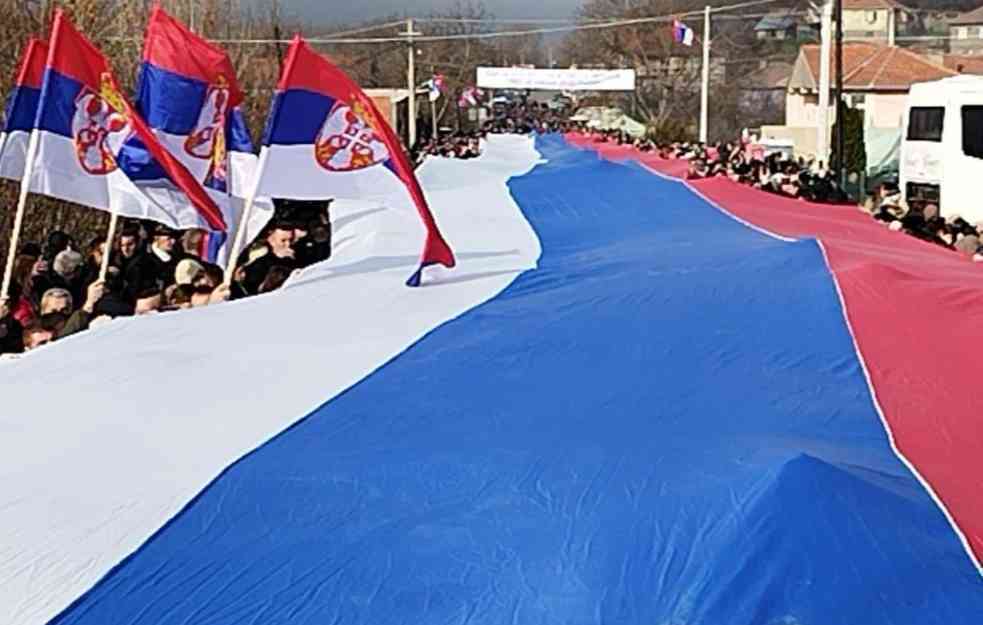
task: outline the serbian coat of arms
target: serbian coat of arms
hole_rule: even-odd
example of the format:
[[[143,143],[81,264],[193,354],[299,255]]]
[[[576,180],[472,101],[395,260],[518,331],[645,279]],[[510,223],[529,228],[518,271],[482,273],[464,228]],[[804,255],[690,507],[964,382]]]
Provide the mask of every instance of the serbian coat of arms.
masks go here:
[[[351,171],[366,168],[386,161],[389,157],[389,153],[382,138],[367,120],[372,118],[358,102],[351,106],[342,102],[337,102],[330,110],[319,132],[315,142],[315,158],[320,166],[330,171]]]
[[[221,75],[215,83],[209,87],[195,127],[185,140],[184,145],[185,152],[191,157],[209,161],[209,168],[204,181],[205,186],[225,190],[227,179],[227,149],[225,131],[229,107],[230,95],[228,82]]]
[[[72,129],[77,159],[83,170],[92,175],[105,175],[115,171],[118,166],[110,140],[116,134],[120,145],[129,133],[128,109],[113,81],[108,75],[103,75],[100,93],[87,88],[82,90],[76,98]]]

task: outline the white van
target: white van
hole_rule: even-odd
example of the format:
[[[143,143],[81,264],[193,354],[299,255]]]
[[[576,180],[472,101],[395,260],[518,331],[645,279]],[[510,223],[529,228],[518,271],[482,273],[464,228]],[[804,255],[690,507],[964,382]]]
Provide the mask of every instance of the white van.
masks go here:
[[[902,193],[912,208],[932,203],[937,205],[943,218],[958,215],[971,223],[983,222],[983,76],[961,75],[936,81],[913,84],[910,91],[904,121],[899,178]]]

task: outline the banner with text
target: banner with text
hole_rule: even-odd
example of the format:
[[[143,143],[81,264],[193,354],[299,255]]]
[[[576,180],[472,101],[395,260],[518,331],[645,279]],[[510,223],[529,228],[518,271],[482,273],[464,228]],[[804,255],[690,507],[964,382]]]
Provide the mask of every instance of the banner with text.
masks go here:
[[[554,69],[543,69],[492,67],[478,67],[477,72],[477,86],[481,88],[496,89],[529,89],[575,91],[633,91],[635,87],[635,70]]]

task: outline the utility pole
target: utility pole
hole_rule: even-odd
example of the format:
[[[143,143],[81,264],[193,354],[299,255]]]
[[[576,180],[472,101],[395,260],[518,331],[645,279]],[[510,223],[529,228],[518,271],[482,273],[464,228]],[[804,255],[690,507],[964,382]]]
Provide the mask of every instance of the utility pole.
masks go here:
[[[195,0],[189,0],[189,29],[193,32],[195,32]]]
[[[710,76],[710,30],[711,8],[708,4],[705,8],[703,38],[702,79],[701,92],[700,126],[700,130],[699,134],[700,142],[706,144],[708,140],[708,96]]]
[[[417,134],[416,101],[415,52],[414,37],[420,34],[414,31],[414,19],[410,18],[406,20],[407,26],[407,30],[402,35],[406,37],[408,43],[407,72],[407,80],[409,93],[408,106],[408,149],[412,150],[416,143]]]
[[[830,95],[830,81],[832,25],[833,5],[831,0],[825,0],[822,8],[820,33],[821,37],[820,71],[818,92],[819,106],[818,112],[817,127],[816,159],[828,165],[829,159],[830,119],[829,103]]]
[[[835,72],[836,84],[835,95],[836,127],[835,148],[836,162],[839,170],[838,177],[841,187],[845,181],[845,175],[844,152],[845,148],[843,86],[843,11],[842,0],[835,0],[836,40],[836,68]]]

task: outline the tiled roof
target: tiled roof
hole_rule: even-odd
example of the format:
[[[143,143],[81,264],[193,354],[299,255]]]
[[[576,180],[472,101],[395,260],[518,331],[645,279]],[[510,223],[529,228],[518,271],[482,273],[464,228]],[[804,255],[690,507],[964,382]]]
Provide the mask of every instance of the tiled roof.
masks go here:
[[[742,87],[749,89],[785,89],[788,85],[793,68],[792,63],[782,62],[770,63],[763,68],[750,73],[741,80]]]
[[[946,68],[965,74],[978,75],[983,75],[983,56],[944,55],[944,64]]]
[[[951,25],[964,25],[983,24],[983,6],[982,6],[962,14],[948,23]]]
[[[755,25],[754,30],[758,31],[781,30],[786,30],[795,27],[797,23],[797,18],[791,16],[786,12],[774,12],[765,16]]]
[[[905,6],[893,0],[842,0],[843,10],[869,10],[898,9],[905,9]]]
[[[955,75],[955,71],[939,65],[916,53],[902,48],[867,42],[851,42],[843,45],[844,89],[858,91],[877,91],[908,90],[913,83],[935,80]],[[796,71],[789,87],[815,89],[818,85],[819,77],[820,49],[818,45],[810,44],[801,47],[797,66],[804,66],[804,72]],[[836,81],[835,66],[831,58],[831,83]]]

